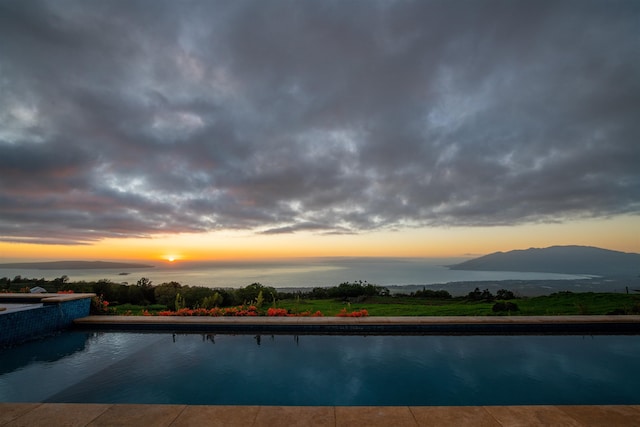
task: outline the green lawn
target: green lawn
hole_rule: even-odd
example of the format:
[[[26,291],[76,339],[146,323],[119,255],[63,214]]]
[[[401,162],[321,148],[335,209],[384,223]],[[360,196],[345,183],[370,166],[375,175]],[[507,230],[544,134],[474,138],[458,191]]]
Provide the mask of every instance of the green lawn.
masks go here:
[[[318,300],[286,300],[277,302],[278,307],[289,309],[293,313],[308,311],[312,313],[320,311],[326,316],[334,316],[345,308],[350,311],[366,309],[370,316],[462,316],[487,315],[492,313],[492,303],[457,301],[459,300],[426,300],[411,298],[372,297],[361,303],[346,303],[341,301],[328,299]]]
[[[521,299],[517,301],[519,307],[522,315],[598,315],[607,314],[618,310],[618,314],[640,314],[640,296],[617,293],[592,293],[561,293],[527,299]]]
[[[333,316],[345,307],[348,311],[366,309],[370,316],[453,316],[498,315],[491,310],[495,302],[473,302],[458,298],[445,300],[422,299],[402,297],[373,297],[359,303],[349,303],[333,300],[285,300],[277,302],[277,306],[288,309],[293,312],[319,311],[328,316]],[[640,296],[615,293],[559,293],[554,295],[529,298],[521,298],[510,301],[518,305],[519,311],[509,313],[513,315],[580,315],[584,314],[599,315],[611,313],[616,311],[620,314],[640,314]]]
[[[459,298],[440,300],[403,297],[371,297],[362,302],[349,303],[333,299],[296,299],[276,301],[276,307],[288,309],[291,313],[314,312],[319,311],[326,316],[334,316],[344,309],[351,311],[366,309],[370,316],[475,316],[498,315],[583,315],[622,314],[640,314],[640,296],[615,293],[559,293],[546,296],[510,300],[517,305],[520,310],[507,313],[495,313],[491,310],[495,302],[474,302]],[[145,307],[126,304],[112,308],[118,314],[140,315]],[[162,310],[164,306],[151,306],[146,308],[151,312]],[[274,304],[265,303],[261,309],[265,310]]]

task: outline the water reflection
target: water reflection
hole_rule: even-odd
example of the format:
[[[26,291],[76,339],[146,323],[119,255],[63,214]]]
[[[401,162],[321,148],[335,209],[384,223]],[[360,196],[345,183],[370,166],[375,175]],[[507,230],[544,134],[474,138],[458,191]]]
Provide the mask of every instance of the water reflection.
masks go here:
[[[77,402],[279,405],[499,405],[522,404],[639,404],[640,396],[636,391],[640,375],[635,369],[636,355],[640,353],[640,336],[599,336],[595,337],[557,336],[342,336],[171,334],[106,334],[94,337],[77,358],[93,357],[93,371],[87,370],[65,386],[48,394],[47,401]],[[54,362],[47,374],[51,382],[66,371]],[[19,382],[17,373],[12,373],[9,382]],[[111,347],[115,341],[119,344],[115,350]],[[0,381],[7,381],[7,376],[0,376]]]
[[[87,342],[92,335],[91,333],[78,333],[74,334],[58,334],[37,340],[24,343],[18,346],[2,349],[0,349],[0,375],[17,370],[22,367],[33,363],[46,362],[53,362],[73,354],[84,350]]]

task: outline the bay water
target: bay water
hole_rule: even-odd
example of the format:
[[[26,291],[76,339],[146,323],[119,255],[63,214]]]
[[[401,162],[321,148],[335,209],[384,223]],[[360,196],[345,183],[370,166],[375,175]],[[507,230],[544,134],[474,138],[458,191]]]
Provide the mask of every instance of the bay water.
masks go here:
[[[521,272],[467,271],[449,269],[449,266],[465,260],[458,258],[305,258],[282,260],[189,262],[183,261],[156,263],[151,268],[67,270],[0,269],[0,276],[12,279],[17,275],[30,278],[43,278],[49,280],[66,275],[70,281],[94,281],[104,279],[117,283],[135,284],[140,278],[148,278],[154,285],[174,281],[185,285],[194,286],[240,288],[256,282],[278,288],[305,288],[335,286],[341,283],[361,281],[383,286],[429,285],[456,282],[519,280],[572,280],[588,277],[566,274]]]

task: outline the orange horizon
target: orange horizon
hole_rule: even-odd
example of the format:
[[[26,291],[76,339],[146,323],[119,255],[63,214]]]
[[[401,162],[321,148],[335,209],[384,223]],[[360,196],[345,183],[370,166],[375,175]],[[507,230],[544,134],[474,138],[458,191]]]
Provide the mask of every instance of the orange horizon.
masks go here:
[[[106,239],[89,245],[44,245],[21,243],[0,243],[0,260],[7,262],[14,260],[44,261],[49,260],[86,260],[168,262],[169,257],[177,261],[213,261],[287,259],[323,257],[380,257],[447,258],[476,257],[499,251],[566,245],[592,246],[624,252],[640,253],[640,233],[630,233],[629,230],[640,230],[640,216],[626,216],[613,219],[580,221],[564,224],[534,224],[508,227],[462,228],[421,228],[392,231],[381,231],[351,235],[316,235],[309,233],[274,235],[263,235],[247,232],[220,232],[205,234],[168,235],[145,238]]]

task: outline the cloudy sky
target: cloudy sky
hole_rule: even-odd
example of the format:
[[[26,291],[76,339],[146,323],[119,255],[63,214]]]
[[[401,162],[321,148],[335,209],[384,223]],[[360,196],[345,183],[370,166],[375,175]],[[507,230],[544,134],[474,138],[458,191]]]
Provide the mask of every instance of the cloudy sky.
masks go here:
[[[371,245],[386,247],[388,256],[409,247],[414,255],[432,255],[445,243],[453,248],[447,254],[490,250],[487,239],[500,242],[502,250],[548,244],[594,244],[627,251],[640,251],[640,1],[426,1],[264,1],[71,1],[1,0],[0,13],[0,258],[61,254],[96,254],[119,247],[151,252],[200,250],[199,256],[259,248],[257,255],[279,255],[277,248],[289,246],[289,252],[314,255],[312,248],[334,248],[334,254],[370,254]]]

